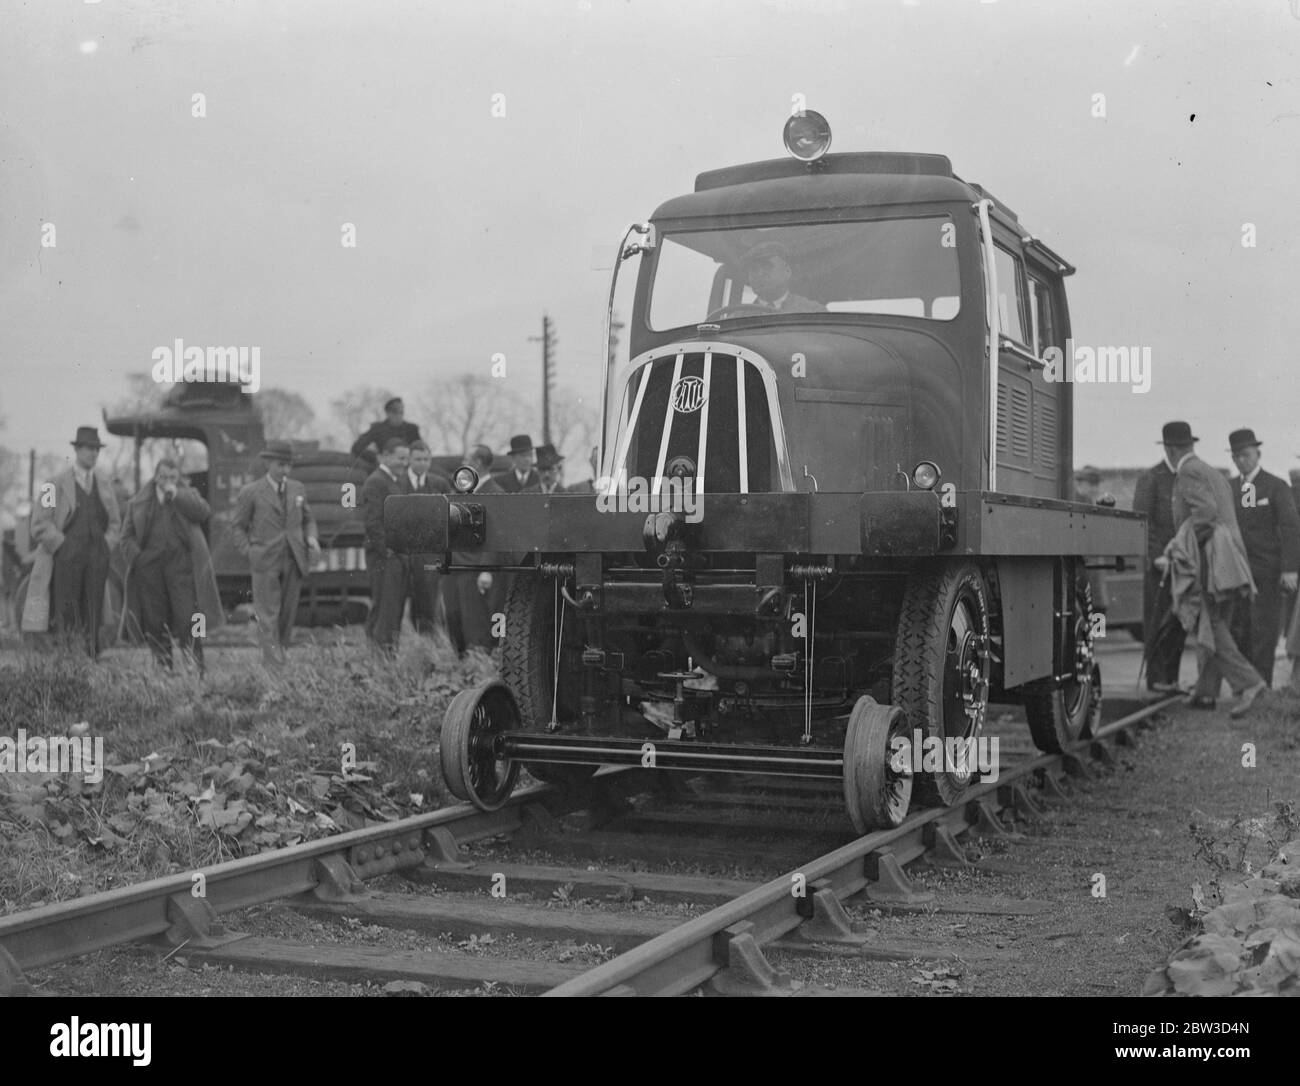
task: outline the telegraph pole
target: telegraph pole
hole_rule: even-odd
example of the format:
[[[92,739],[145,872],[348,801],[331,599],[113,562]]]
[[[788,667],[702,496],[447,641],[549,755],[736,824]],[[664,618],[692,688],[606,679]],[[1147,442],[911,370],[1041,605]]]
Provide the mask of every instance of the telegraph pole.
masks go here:
[[[529,342],[540,342],[542,346],[542,366],[543,370],[542,391],[542,443],[551,444],[550,419],[550,400],[554,379],[554,350],[556,343],[553,324],[544,312],[542,324],[542,335],[538,337],[529,337]]]

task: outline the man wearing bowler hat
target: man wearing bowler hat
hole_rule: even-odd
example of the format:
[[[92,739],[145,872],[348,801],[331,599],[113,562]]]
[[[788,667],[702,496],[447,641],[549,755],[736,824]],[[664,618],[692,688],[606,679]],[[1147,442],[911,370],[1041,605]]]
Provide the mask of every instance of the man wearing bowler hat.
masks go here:
[[[89,655],[96,660],[99,653],[99,634],[110,553],[120,539],[121,513],[111,485],[96,474],[95,466],[101,446],[96,427],[78,427],[73,442],[75,463],[38,489],[30,533],[36,552],[22,622],[22,631],[33,632],[49,630],[52,618],[61,638],[82,638]]]
[[[236,550],[250,559],[253,599],[264,663],[273,668],[284,663],[291,639],[302,583],[321,554],[315,523],[302,482],[288,478],[293,460],[292,446],[286,441],[272,441],[257,455],[268,464],[266,475],[240,490],[230,531]]]
[[[493,476],[494,481],[507,493],[519,493],[539,483],[540,478],[533,466],[534,448],[530,436],[526,434],[518,434],[510,439],[509,455],[512,462],[511,469]]]
[[[1184,423],[1175,435],[1179,440],[1166,443],[1176,474],[1173,493],[1173,517],[1177,531],[1156,564],[1170,571],[1174,608],[1187,631],[1196,630],[1200,672],[1191,705],[1198,708],[1214,708],[1223,678],[1239,698],[1228,713],[1234,719],[1245,715],[1269,686],[1238,649],[1231,632],[1234,607],[1254,596],[1255,588],[1235,512],[1234,494],[1224,475],[1195,456],[1193,443],[1198,440]]]
[[[563,462],[565,458],[558,454],[554,446],[550,444],[544,444],[538,448],[536,466],[539,477],[539,483],[525,488],[524,492],[548,494],[563,493],[564,489],[560,484]]]
[[[1176,526],[1173,519],[1173,495],[1176,461],[1171,458],[1171,448],[1193,442],[1190,426],[1184,422],[1171,422],[1163,425],[1161,442],[1165,453],[1162,460],[1138,477],[1133,502],[1133,510],[1147,517],[1148,542],[1144,589],[1144,628],[1147,663],[1147,688],[1154,692],[1168,693],[1179,689],[1179,673],[1186,632],[1178,621],[1164,621],[1171,611],[1170,581],[1156,562],[1174,535]]]
[[[1252,429],[1242,428],[1229,434],[1230,450],[1239,474],[1230,480],[1236,507],[1236,515],[1258,592],[1249,605],[1239,605],[1234,615],[1233,637],[1261,676],[1271,685],[1280,624],[1283,589],[1295,591],[1300,570],[1300,518],[1288,483],[1262,469],[1260,443]]]

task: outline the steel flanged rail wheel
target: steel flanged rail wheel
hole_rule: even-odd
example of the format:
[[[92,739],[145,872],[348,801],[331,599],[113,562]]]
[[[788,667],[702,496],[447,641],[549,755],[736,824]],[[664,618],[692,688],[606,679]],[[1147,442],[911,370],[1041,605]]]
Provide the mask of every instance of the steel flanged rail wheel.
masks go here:
[[[449,705],[442,724],[440,757],[444,781],[453,795],[486,811],[499,809],[511,795],[518,776],[519,764],[501,754],[501,738],[506,731],[519,729],[519,711],[509,687],[499,680],[492,680],[458,694]]]
[[[847,725],[844,748],[844,795],[849,815],[856,831],[863,834],[900,825],[907,815],[913,788],[912,763],[906,717],[899,707],[879,704],[866,694],[857,701]],[[895,739],[903,739],[906,743],[895,743]]]

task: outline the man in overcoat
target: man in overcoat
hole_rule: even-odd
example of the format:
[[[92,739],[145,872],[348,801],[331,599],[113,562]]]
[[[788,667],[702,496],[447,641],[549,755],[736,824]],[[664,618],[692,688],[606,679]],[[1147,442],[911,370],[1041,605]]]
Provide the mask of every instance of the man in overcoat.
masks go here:
[[[1147,517],[1148,540],[1144,590],[1144,628],[1147,662],[1147,688],[1155,692],[1172,692],[1178,689],[1179,673],[1186,632],[1178,622],[1164,622],[1171,609],[1170,582],[1156,562],[1174,536],[1176,526],[1173,519],[1174,462],[1170,458],[1170,443],[1190,439],[1190,426],[1184,422],[1170,422],[1163,427],[1161,443],[1164,449],[1163,459],[1138,478],[1133,501],[1133,510]]]
[[[75,463],[38,488],[31,523],[31,538],[37,549],[21,622],[23,632],[42,632],[50,629],[51,621],[63,639],[81,639],[92,659],[99,658],[99,638],[110,553],[120,540],[121,513],[111,485],[94,470],[101,446],[96,427],[78,427],[73,443]]]
[[[1238,429],[1229,434],[1230,450],[1239,474],[1230,480],[1238,523],[1258,593],[1248,606],[1239,605],[1234,614],[1233,636],[1241,649],[1266,682],[1271,686],[1282,611],[1283,590],[1295,591],[1300,570],[1300,520],[1290,486],[1284,481],[1261,468],[1260,443],[1251,429]]]
[[[136,602],[140,627],[157,663],[171,670],[174,638],[182,653],[191,655],[202,674],[203,670],[203,641],[209,631],[223,624],[224,614],[210,554],[202,526],[210,517],[210,507],[197,491],[183,481],[177,463],[169,458],[158,462],[152,484],[142,488],[127,504],[121,545],[127,569],[128,597]]]
[[[291,640],[302,584],[321,554],[315,521],[302,483],[288,477],[294,458],[290,442],[272,441],[257,455],[267,463],[267,473],[260,479],[246,485],[238,495],[230,532],[236,551],[249,557],[252,577],[252,593],[264,663],[271,668],[283,665]]]
[[[1164,563],[1194,571],[1194,580],[1186,590],[1175,583],[1173,591],[1176,607],[1182,598],[1200,597],[1195,624],[1201,668],[1192,703],[1197,708],[1213,708],[1223,678],[1239,698],[1229,711],[1232,718],[1243,716],[1269,687],[1236,646],[1231,633],[1232,611],[1239,600],[1253,595],[1254,589],[1244,545],[1236,519],[1232,492],[1224,475],[1194,455],[1194,438],[1187,427],[1186,442],[1171,443],[1170,450],[1176,473],[1173,500],[1173,516],[1178,528],[1165,553]]]

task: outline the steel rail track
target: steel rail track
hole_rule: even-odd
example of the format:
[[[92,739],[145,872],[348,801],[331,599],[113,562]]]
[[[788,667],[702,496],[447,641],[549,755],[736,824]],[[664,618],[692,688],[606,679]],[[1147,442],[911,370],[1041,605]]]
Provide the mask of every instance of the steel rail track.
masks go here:
[[[875,832],[822,856],[546,992],[546,996],[565,997],[611,995],[683,995],[725,973],[733,975],[721,991],[759,993],[772,988],[772,973],[760,948],[808,922],[817,941],[852,943],[863,940],[854,934],[840,902],[879,882],[898,884],[901,865],[926,853],[937,841],[952,844],[952,836],[974,825],[1000,828],[993,804],[1034,809],[1020,782],[1031,775],[1084,774],[1078,755],[1083,752],[1100,753],[1104,741],[1185,698],[1175,694],[1099,728],[1095,735],[1061,754],[1040,756],[1005,770],[997,782],[975,785],[957,805],[920,812],[895,829]],[[807,896],[795,896],[796,885],[806,886]]]
[[[24,972],[123,944],[154,938],[196,950],[215,948],[242,936],[225,932],[217,916],[279,899],[308,894],[322,901],[345,902],[363,889],[360,881],[408,868],[459,863],[460,845],[517,831],[644,783],[645,774],[629,768],[602,769],[587,787],[564,794],[549,784],[517,791],[501,809],[487,813],[465,804],[36,909],[0,918],[0,996],[30,993]],[[1078,753],[1042,756],[1003,771],[998,783],[975,786],[957,806],[920,812],[898,829],[871,834],[799,868],[811,893],[801,902],[790,894],[791,872],[546,993],[555,995],[622,994],[677,994],[693,989],[718,973],[736,953],[746,955],[809,919],[825,921],[836,902],[881,879],[906,882],[900,867],[939,841],[985,819],[997,824],[991,796],[1008,805],[1030,804],[1016,780],[1036,771],[1059,772]],[[1099,729],[1094,744],[1180,699],[1174,696]]]
[[[0,995],[24,994],[29,989],[22,972],[134,941],[165,935],[175,946],[185,942],[196,948],[217,946],[231,939],[215,918],[220,914],[295,895],[313,893],[322,900],[344,900],[359,889],[358,881],[427,862],[457,862],[461,844],[518,831],[528,824],[532,805],[543,803],[555,814],[575,809],[600,791],[641,776],[635,770],[602,770],[587,789],[563,795],[553,785],[539,785],[518,791],[496,812],[484,812],[466,804],[186,872],[0,918]]]

